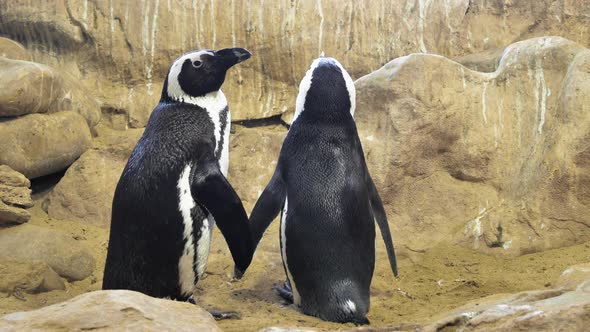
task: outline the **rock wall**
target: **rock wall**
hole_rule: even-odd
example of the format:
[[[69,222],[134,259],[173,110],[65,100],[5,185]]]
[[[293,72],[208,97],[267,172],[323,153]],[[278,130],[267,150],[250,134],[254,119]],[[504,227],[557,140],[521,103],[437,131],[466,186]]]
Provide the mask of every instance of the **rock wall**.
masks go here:
[[[282,1],[262,2],[234,0],[221,2],[207,1],[136,0],[132,1],[55,0],[40,2],[32,0],[17,0],[0,2],[0,34],[18,40],[31,49],[35,60],[58,68],[64,75],[82,79],[83,85],[108,108],[121,110],[130,126],[143,127],[159,96],[162,81],[172,61],[182,53],[194,49],[239,46],[249,48],[255,56],[229,73],[225,88],[235,120],[269,117],[292,110],[298,84],[309,64],[321,51],[340,60],[355,78],[369,73],[394,58],[416,52],[433,53],[453,57],[504,47],[514,42],[536,36],[557,35],[568,38],[585,46],[590,45],[590,32],[586,27],[590,21],[590,3],[583,1],[570,0],[558,1],[447,0],[441,1],[404,0],[371,2],[371,6],[355,0]]]
[[[512,44],[504,52],[497,70],[491,73],[473,71],[442,56],[416,54],[395,59],[379,70],[356,81],[357,93],[357,125],[364,142],[370,168],[387,206],[391,222],[399,245],[409,250],[423,250],[440,241],[453,241],[488,253],[516,255],[559,247],[590,240],[589,150],[590,142],[590,124],[588,92],[590,61],[590,50],[560,37],[543,37]]]

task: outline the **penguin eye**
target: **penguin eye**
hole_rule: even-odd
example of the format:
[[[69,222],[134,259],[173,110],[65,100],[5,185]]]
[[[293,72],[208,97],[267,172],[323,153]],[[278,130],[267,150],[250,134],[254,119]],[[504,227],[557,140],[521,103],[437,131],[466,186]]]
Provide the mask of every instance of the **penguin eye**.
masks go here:
[[[198,68],[200,68],[202,65],[203,64],[202,61],[198,60],[197,60],[193,62],[193,67]]]

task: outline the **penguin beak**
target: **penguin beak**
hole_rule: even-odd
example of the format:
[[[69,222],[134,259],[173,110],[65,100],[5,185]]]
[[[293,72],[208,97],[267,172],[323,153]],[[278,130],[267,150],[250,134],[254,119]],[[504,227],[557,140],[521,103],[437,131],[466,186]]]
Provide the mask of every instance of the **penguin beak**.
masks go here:
[[[245,61],[251,57],[251,53],[247,50],[243,48],[228,48],[215,51],[215,57],[227,66],[228,68],[238,63]]]

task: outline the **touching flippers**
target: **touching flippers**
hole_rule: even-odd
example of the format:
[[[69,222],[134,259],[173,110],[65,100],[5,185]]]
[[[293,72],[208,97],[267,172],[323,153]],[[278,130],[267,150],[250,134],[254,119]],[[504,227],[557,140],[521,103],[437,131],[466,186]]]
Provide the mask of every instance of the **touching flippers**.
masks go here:
[[[278,164],[277,164],[277,168],[270,181],[256,203],[250,217],[250,226],[252,237],[253,248],[255,249],[267,228],[281,210],[285,201],[286,191],[286,187],[282,179]]]
[[[194,199],[205,207],[213,216],[217,224],[227,243],[235,263],[236,276],[241,277],[251,263],[254,249],[251,240],[251,235],[247,215],[240,199],[232,187],[223,175],[215,163],[209,165],[200,167],[199,170],[192,175],[192,180],[191,189]]]

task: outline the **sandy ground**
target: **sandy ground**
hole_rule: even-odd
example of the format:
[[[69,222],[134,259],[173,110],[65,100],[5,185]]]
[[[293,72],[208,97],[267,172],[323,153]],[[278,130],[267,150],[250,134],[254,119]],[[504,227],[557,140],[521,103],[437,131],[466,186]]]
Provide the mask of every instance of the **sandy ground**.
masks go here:
[[[371,291],[372,296],[371,309],[368,317],[372,326],[387,326],[425,323],[433,316],[454,308],[472,300],[499,293],[507,293],[551,287],[562,271],[570,265],[590,261],[590,242],[570,247],[508,259],[487,256],[455,245],[442,244],[428,252],[398,257],[400,277],[395,279],[389,267],[383,243],[378,239],[376,268]],[[230,254],[220,233],[216,230],[205,278],[199,282],[197,296],[199,304],[207,309],[238,310],[243,317],[239,320],[218,321],[219,326],[225,331],[255,331],[268,326],[295,327],[307,327],[319,330],[346,329],[354,326],[324,322],[318,319],[301,314],[295,307],[286,304],[272,289],[273,283],[285,280],[278,247],[278,223],[276,219],[265,234],[251,266],[242,280],[235,282],[230,282],[233,265]],[[100,289],[108,239],[108,230],[72,222],[49,218],[41,208],[41,204],[36,204],[30,223],[59,230],[73,236],[90,249],[97,261],[96,273],[81,282],[66,283],[67,291],[56,291],[39,294],[24,294],[24,301],[5,294],[0,294],[0,314],[34,309],[66,300],[82,293]],[[35,198],[40,202],[44,195],[39,193]]]

